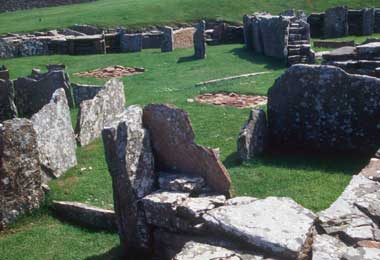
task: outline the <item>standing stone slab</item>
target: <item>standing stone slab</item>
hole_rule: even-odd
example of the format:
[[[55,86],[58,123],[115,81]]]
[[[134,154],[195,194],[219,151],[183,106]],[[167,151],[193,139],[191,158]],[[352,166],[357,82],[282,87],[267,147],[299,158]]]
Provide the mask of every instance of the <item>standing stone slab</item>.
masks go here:
[[[15,95],[15,103],[21,116],[29,117],[36,113],[45,105],[49,103],[51,99],[54,92],[59,88],[63,88],[65,91],[69,106],[73,108],[73,104],[71,94],[71,87],[69,79],[67,74],[63,71],[54,70],[42,75],[40,79],[34,79],[29,77],[19,78],[14,81]]]
[[[139,52],[142,50],[143,42],[143,35],[141,34],[122,34],[120,40],[121,38],[121,44],[120,44],[122,53],[123,52]]]
[[[106,83],[104,89],[98,92],[96,96],[92,99],[81,102],[78,117],[76,129],[77,139],[80,145],[83,146],[88,144],[100,136],[101,132],[105,125],[109,124],[115,120],[119,114],[123,112],[125,108],[125,100],[124,87],[122,81],[113,79]]]
[[[73,84],[72,85],[74,101],[74,102],[76,106],[80,106],[80,103],[85,100],[89,100],[94,98],[98,93],[100,91],[104,89],[104,87],[103,86],[93,85]]]
[[[196,144],[195,137],[188,115],[185,111],[168,105],[152,105],[145,106],[143,121],[146,128],[150,131],[153,149],[154,151],[158,169],[171,172],[178,172],[203,177],[206,181],[209,187],[215,191],[223,193],[229,192],[231,181],[228,172],[219,159],[215,151]]]
[[[368,153],[374,153],[380,146],[380,125],[376,123],[380,115],[380,79],[364,76],[348,74],[339,68],[330,66],[295,65],[290,68],[278,79],[268,93],[268,113],[270,137],[273,143],[291,148],[301,148],[320,151],[338,151],[342,152],[352,151]]]
[[[374,33],[375,17],[375,9],[373,8],[366,8],[362,9],[363,20],[362,29],[363,35],[370,35]]]
[[[39,208],[44,198],[44,194],[42,188],[41,170],[38,152],[37,138],[32,122],[26,119],[15,119],[4,121],[0,126],[0,230],[4,228],[7,224],[14,221],[21,214],[32,211],[34,209]]]
[[[337,7],[326,10],[324,17],[324,23],[323,27],[324,37],[327,38],[334,38],[343,37],[348,35],[348,11],[347,7]]]
[[[249,15],[244,15],[243,18],[243,22],[244,30],[243,28],[244,34],[244,42],[246,46],[248,49],[252,49],[253,45],[253,32],[252,34],[253,28],[253,16]]]
[[[164,27],[162,30],[163,32],[161,44],[161,51],[164,52],[172,52],[174,49],[174,43],[173,32],[173,28],[169,27]]]
[[[17,109],[14,103],[14,94],[13,85],[12,81],[8,80],[4,80],[0,79],[0,122],[17,117]]]
[[[70,111],[64,90],[61,88],[54,92],[53,96],[49,104],[45,105],[41,110],[32,116],[31,120],[37,135],[38,150],[42,169],[46,179],[54,178],[58,178],[69,169],[73,167],[77,164],[76,153],[76,144],[74,132],[71,121]]]
[[[248,160],[258,155],[260,155],[264,152],[267,141],[267,124],[265,112],[262,110],[256,109],[252,109],[248,120],[240,132],[237,143],[237,148],[239,156],[242,160]]]
[[[150,230],[145,221],[145,215],[138,205],[139,200],[153,191],[153,186],[155,181],[154,170],[154,158],[152,152],[148,132],[142,126],[142,118],[143,110],[137,106],[131,106],[112,123],[105,126],[102,133],[108,167],[112,179],[114,202],[114,207],[117,217],[118,230],[121,243],[127,253],[136,252],[149,252],[151,248],[151,237]]]
[[[243,242],[274,255],[281,257],[281,259],[295,259],[304,252],[304,246],[307,242],[316,217],[311,211],[302,207],[289,198],[283,198],[269,197],[265,199],[253,201],[252,203],[233,206],[228,206],[220,207],[205,213],[202,218],[211,229],[236,238]]]
[[[264,49],[260,26],[260,16],[254,16],[252,19],[252,32],[251,32],[253,36],[252,37],[253,50],[257,53],[263,53]]]
[[[206,27],[206,23],[205,21],[201,21],[197,26],[196,28],[196,32],[194,34],[194,48],[195,52],[194,57],[198,59],[202,59],[206,58],[206,38],[205,33]]]

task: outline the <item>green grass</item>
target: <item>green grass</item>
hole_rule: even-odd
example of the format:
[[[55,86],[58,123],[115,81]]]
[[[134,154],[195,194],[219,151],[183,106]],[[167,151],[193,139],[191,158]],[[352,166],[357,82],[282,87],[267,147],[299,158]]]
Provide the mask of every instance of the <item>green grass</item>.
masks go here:
[[[197,142],[204,145],[221,149],[221,158],[231,174],[234,194],[253,196],[262,198],[268,196],[289,196],[307,208],[318,211],[328,207],[341,193],[353,174],[357,173],[365,164],[366,160],[362,158],[330,157],[324,156],[273,153],[243,164],[238,161],[236,153],[236,139],[240,129],[248,117],[250,110],[193,103],[188,103],[187,99],[205,92],[231,91],[249,94],[265,94],[274,81],[285,69],[284,63],[248,52],[239,44],[208,47],[207,60],[182,59],[192,55],[193,49],[177,50],[171,53],[162,53],[158,50],[145,50],[140,53],[81,56],[48,56],[19,58],[2,61],[10,68],[12,78],[29,74],[32,68],[43,68],[47,63],[66,63],[72,82],[91,83],[99,83],[98,80],[75,77],[73,73],[111,65],[121,65],[141,67],[146,69],[145,73],[123,79],[128,104],[170,103],[188,111],[197,136]],[[97,233],[69,225],[52,217],[45,207],[34,215],[25,217],[18,221],[8,233],[0,235],[0,259],[92,259],[88,256],[100,255],[99,259],[108,259],[117,254],[118,239],[116,234]],[[79,164],[64,175],[61,179],[50,182],[51,193],[48,199],[73,200],[112,209],[112,193],[111,182],[104,157],[102,142],[98,140],[88,146],[78,149],[77,154]],[[195,87],[195,84],[202,81],[241,74],[267,71],[271,73],[252,78],[217,84],[209,87]],[[73,110],[71,115],[74,119],[77,111]]]
[[[380,34],[373,34],[369,36],[349,36],[337,38],[321,39],[317,38],[313,38],[312,41],[312,48],[316,51],[327,51],[335,49],[333,48],[315,48],[314,45],[314,41],[316,40],[320,41],[318,40],[339,41],[353,41],[357,44],[361,44],[365,42],[367,39],[371,38],[375,38],[380,39]]]
[[[303,9],[309,12],[316,11],[323,11],[330,7],[340,5],[348,5],[353,8],[380,6],[378,0],[369,0],[365,1],[355,0],[290,0],[286,1],[282,0],[194,0],[100,0],[90,3],[68,6],[55,7],[0,14],[0,33],[32,31],[66,27],[78,23],[91,24],[105,26],[114,26],[139,27],[151,25],[168,24],[172,24],[193,21],[201,19],[222,19],[230,21],[241,22],[243,15],[249,13],[256,11],[266,11],[276,14],[282,11],[292,8]]]

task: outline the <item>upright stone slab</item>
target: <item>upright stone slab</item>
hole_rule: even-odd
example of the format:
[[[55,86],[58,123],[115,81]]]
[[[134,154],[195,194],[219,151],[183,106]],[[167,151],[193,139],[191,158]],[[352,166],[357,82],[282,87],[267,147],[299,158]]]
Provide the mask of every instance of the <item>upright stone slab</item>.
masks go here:
[[[286,18],[279,16],[263,15],[259,17],[260,34],[262,39],[263,53],[267,56],[276,58],[281,59],[285,59],[289,53],[287,52],[289,33],[289,29],[290,21]]]
[[[45,105],[41,110],[32,116],[31,120],[37,135],[37,139],[39,156],[45,179],[58,178],[68,170],[77,164],[76,153],[76,142],[74,132],[71,121],[70,111],[64,90],[61,88],[55,91],[49,104]]]
[[[253,50],[257,53],[263,53],[264,49],[260,26],[260,16],[254,16],[252,19],[252,32],[253,38],[252,42],[253,46]]]
[[[92,99],[81,102],[78,117],[76,129],[78,143],[83,146],[88,144],[97,138],[99,138],[102,130],[104,126],[109,124],[115,120],[119,114],[123,112],[125,108],[125,100],[124,87],[122,81],[113,79],[106,83],[104,89],[98,92],[96,96]]]
[[[120,45],[122,53],[123,52],[139,52],[142,50],[143,36],[140,32],[139,34],[125,34],[121,35],[121,41]]]
[[[67,74],[63,71],[54,70],[42,75],[40,79],[36,79],[29,77],[19,78],[14,81],[15,95],[15,103],[18,110],[20,116],[29,117],[40,110],[43,106],[49,103],[52,96],[55,91],[60,88],[63,88],[65,91],[69,106],[73,108],[73,104],[71,94],[71,87],[69,79]]]
[[[375,12],[374,8],[364,8],[362,11],[363,18],[362,29],[363,35],[370,35],[374,33],[375,19]]]
[[[0,122],[17,117],[17,109],[14,103],[14,97],[13,82],[9,80],[4,80],[0,79]]]
[[[252,49],[253,45],[253,32],[252,34],[253,28],[253,16],[249,15],[245,15],[243,16],[244,36],[244,41],[245,45],[248,49]]]
[[[100,91],[104,89],[104,86],[92,85],[76,84],[72,84],[73,94],[73,95],[75,106],[80,106],[80,103],[85,100],[90,100],[94,98],[98,93]]]
[[[334,38],[343,37],[348,35],[348,11],[347,7],[337,7],[326,10],[324,17],[323,34],[324,38]]]
[[[228,172],[219,159],[214,150],[195,144],[195,136],[189,118],[188,114],[184,111],[177,108],[166,105],[149,105],[144,108],[144,115],[143,119],[144,125],[149,131],[151,135],[152,145],[154,150],[158,169],[171,172],[171,171],[203,177],[208,185],[215,191],[225,193],[229,192],[231,181]]]
[[[149,253],[151,249],[151,237],[150,230],[145,221],[145,216],[144,211],[139,208],[138,201],[153,191],[153,186],[155,182],[154,165],[154,159],[151,148],[149,135],[142,125],[142,120],[143,110],[137,106],[129,106],[125,112],[118,116],[113,123],[106,125],[102,132],[103,140],[108,168],[112,178],[114,201],[114,207],[117,217],[117,221],[120,240],[127,254],[136,253]]]
[[[42,188],[41,170],[38,152],[37,138],[32,122],[26,119],[14,119],[5,121],[0,126],[0,230],[16,219],[20,215],[38,208],[41,204],[44,198],[44,194]]]
[[[162,30],[163,32],[161,44],[161,51],[164,52],[170,52],[174,50],[174,45],[173,32],[173,28],[165,26]]]
[[[252,109],[248,120],[244,126],[240,131],[237,143],[237,149],[239,156],[242,160],[248,160],[254,157],[263,153],[268,140],[267,139],[267,123],[265,111],[257,109]]]
[[[295,65],[290,68],[280,77],[276,81],[273,87],[268,91],[268,114],[270,139],[274,144],[294,149],[303,148],[301,149],[334,152],[361,152],[374,154],[380,145],[380,125],[376,123],[380,113],[380,79],[364,76],[348,74],[339,68],[331,66],[305,65]]]
[[[205,35],[206,25],[205,21],[201,21],[197,26],[196,31],[194,35],[194,48],[195,52],[194,57],[198,59],[202,59],[206,58],[206,37]]]
[[[210,229],[224,234],[239,240],[256,248],[275,256],[281,257],[281,259],[297,259],[301,254],[305,253],[306,248],[305,246],[311,235],[311,230],[314,224],[316,218],[315,214],[299,205],[289,198],[283,198],[269,197],[262,200],[257,200],[250,203],[233,206],[224,206],[206,212],[202,217]]]

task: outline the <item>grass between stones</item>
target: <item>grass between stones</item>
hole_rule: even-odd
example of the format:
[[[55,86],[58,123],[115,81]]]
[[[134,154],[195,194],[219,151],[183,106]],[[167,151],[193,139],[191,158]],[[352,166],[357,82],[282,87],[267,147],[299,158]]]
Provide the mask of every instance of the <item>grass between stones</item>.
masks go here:
[[[249,116],[249,109],[241,109],[186,102],[188,99],[205,92],[231,91],[240,93],[265,95],[275,80],[285,69],[284,63],[265,57],[254,55],[244,49],[242,44],[209,47],[206,60],[179,59],[185,57],[190,57],[193,53],[193,49],[177,50],[171,53],[162,53],[158,50],[145,50],[140,53],[84,56],[52,56],[19,58],[1,61],[10,69],[12,78],[28,75],[34,67],[43,69],[46,63],[63,63],[67,65],[72,82],[89,83],[100,83],[105,81],[73,76],[74,73],[112,65],[144,67],[147,72],[123,79],[128,104],[170,103],[188,111],[197,136],[197,142],[204,145],[221,149],[221,158],[231,174],[234,194],[253,196],[262,198],[268,196],[284,196],[291,197],[307,208],[318,211],[328,207],[340,194],[348,183],[352,174],[356,174],[367,162],[366,158],[355,158],[291,154],[273,154],[242,164],[238,162],[236,154],[236,139],[240,129]],[[0,235],[0,259],[110,259],[118,253],[118,238],[116,234],[100,233],[72,226],[59,221],[52,216],[46,206],[32,215],[24,217],[20,220],[8,231]],[[77,150],[78,166],[72,169],[61,178],[50,183],[52,191],[47,200],[53,199],[78,201],[106,208],[112,208],[112,186],[104,156],[102,141],[98,140],[90,145]],[[260,71],[269,71],[270,73],[252,78],[219,84],[208,87],[195,87],[196,83],[207,80]],[[77,110],[72,110],[72,116],[74,126]]]
[[[76,23],[82,23],[105,26],[115,26],[140,27],[149,25],[172,24],[180,22],[187,22],[202,19],[221,19],[241,22],[243,15],[257,11],[263,11],[277,14],[285,10],[293,8],[306,10],[308,12],[316,11],[320,12],[330,7],[341,5],[347,5],[352,8],[358,8],[379,6],[378,0],[369,0],[365,1],[357,0],[308,0],[304,1],[296,0],[290,0],[286,1],[280,0],[210,0],[206,1],[200,0],[97,0],[99,1],[84,4],[36,9],[0,14],[0,33],[31,31],[47,29],[52,29],[64,27],[72,25]]]

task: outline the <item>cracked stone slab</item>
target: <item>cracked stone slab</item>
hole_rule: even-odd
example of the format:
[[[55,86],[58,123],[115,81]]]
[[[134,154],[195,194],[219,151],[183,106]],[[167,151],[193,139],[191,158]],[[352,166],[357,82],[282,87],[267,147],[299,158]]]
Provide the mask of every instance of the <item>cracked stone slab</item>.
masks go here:
[[[193,219],[191,220],[197,219],[202,216],[202,215],[208,211],[218,207],[224,205],[226,201],[226,197],[222,195],[218,196],[213,196],[195,197],[191,197],[187,199],[177,207],[178,214],[183,217],[187,219]]]
[[[277,256],[292,259],[296,259],[299,255],[303,253],[304,246],[310,236],[310,232],[316,218],[314,213],[302,207],[291,199],[285,198],[268,197],[262,200],[257,200],[247,204],[232,206],[223,206],[207,212],[202,217],[209,228],[218,231],[236,238],[257,248]]]
[[[31,120],[37,135],[38,148],[40,160],[45,179],[57,178],[64,174],[69,169],[73,167],[77,164],[76,151],[76,145],[75,136],[71,121],[70,112],[64,89],[60,88],[54,92],[51,101],[38,112],[32,116]]]
[[[169,191],[180,192],[185,192],[194,193],[201,192],[205,185],[206,185],[205,181],[202,177],[183,174],[171,173],[159,172],[159,178],[158,178],[160,189]]]

